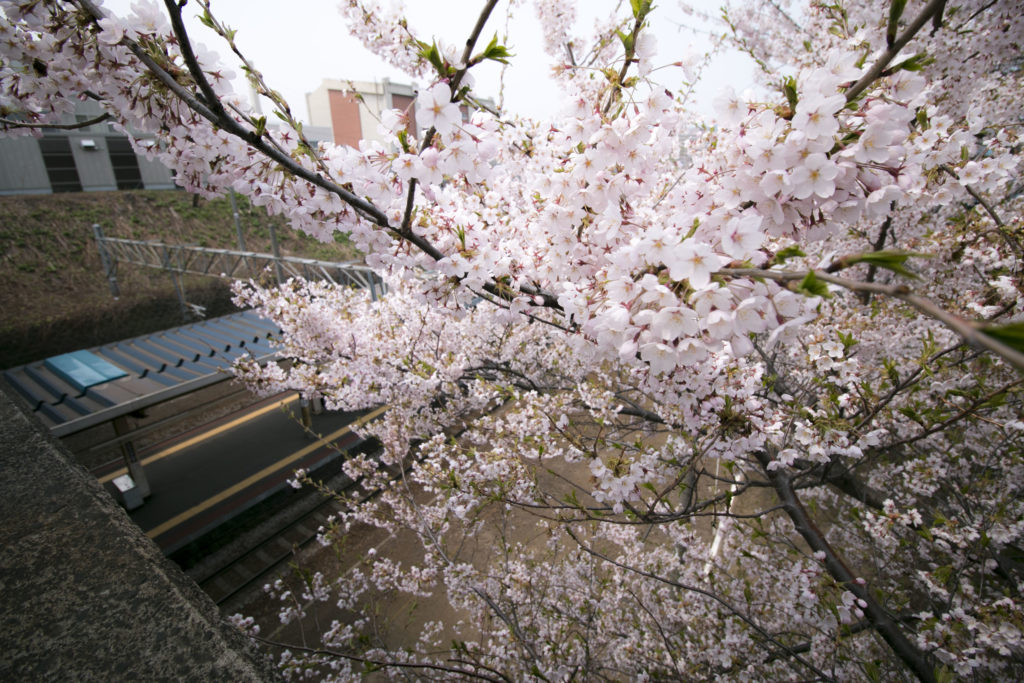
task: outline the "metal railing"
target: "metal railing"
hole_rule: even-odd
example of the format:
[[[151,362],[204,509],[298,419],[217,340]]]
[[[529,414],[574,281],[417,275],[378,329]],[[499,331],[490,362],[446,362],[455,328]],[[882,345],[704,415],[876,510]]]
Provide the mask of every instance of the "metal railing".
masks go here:
[[[270,268],[279,283],[293,277],[367,289],[375,301],[386,292],[386,287],[380,276],[369,267],[355,262],[332,262],[254,252],[181,245],[171,245],[160,242],[105,237],[100,226],[94,224],[93,228],[103,266],[113,295],[118,297],[117,268],[120,262],[163,270],[172,274],[180,300],[184,300],[178,276],[182,274],[190,274],[237,279],[257,278]]]

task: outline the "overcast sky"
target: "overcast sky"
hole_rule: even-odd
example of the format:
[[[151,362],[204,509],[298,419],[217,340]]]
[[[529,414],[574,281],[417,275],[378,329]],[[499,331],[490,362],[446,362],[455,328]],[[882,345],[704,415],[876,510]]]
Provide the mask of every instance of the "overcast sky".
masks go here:
[[[365,50],[360,42],[350,36],[333,0],[293,0],[287,3],[265,0],[212,0],[212,10],[219,20],[237,30],[236,41],[263,74],[271,86],[282,93],[302,120],[309,121],[304,96],[327,78],[371,81],[389,77],[393,82],[409,83],[413,80]],[[515,55],[505,77],[505,109],[542,118],[560,108],[561,94],[547,76],[551,62],[541,49],[541,31],[531,2],[519,2],[508,25],[510,49]],[[424,39],[437,38],[448,44],[462,44],[470,32],[482,5],[482,0],[406,0],[406,13],[410,24]],[[701,35],[682,25],[683,17],[671,0],[657,4],[650,23],[658,39],[658,62],[666,63],[701,55],[707,48]],[[745,59],[734,55],[718,61],[699,96],[702,110],[709,111],[713,88],[728,82],[739,92],[750,83],[750,68]],[[586,37],[598,16],[606,17],[617,4],[614,0],[586,0],[579,11],[576,35]],[[499,70],[496,65],[482,65],[474,69],[479,94],[497,99],[499,91]],[[218,43],[218,38],[194,20],[189,27],[195,41],[226,56],[230,53]],[[500,2],[485,31],[486,39],[505,33],[507,2]],[[681,82],[678,69],[667,69],[656,74],[668,88],[678,88]],[[132,0],[105,0],[104,6],[116,15],[125,12]],[[199,12],[194,0],[185,9],[186,16],[193,17]],[[235,88],[244,92],[247,88],[240,77]],[[717,0],[707,0],[708,10],[714,12]]]

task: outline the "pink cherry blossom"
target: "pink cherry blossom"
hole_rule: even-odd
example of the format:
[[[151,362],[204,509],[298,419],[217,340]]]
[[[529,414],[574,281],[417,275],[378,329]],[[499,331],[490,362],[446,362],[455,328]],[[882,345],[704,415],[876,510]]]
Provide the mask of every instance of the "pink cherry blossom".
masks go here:
[[[400,562],[386,547],[267,585],[285,623],[300,622],[306,641],[285,643],[281,669],[293,679],[351,680],[364,675],[362,661],[410,678],[826,680],[961,678],[1012,681],[1024,676],[1019,550],[1024,544],[1024,477],[1019,326],[1024,317],[1021,234],[1024,199],[1018,182],[1024,85],[1011,57],[1020,53],[1024,24],[1015,3],[908,3],[888,36],[893,2],[730,2],[721,15],[681,8],[686,25],[713,25],[718,40],[757,60],[756,83],[742,94],[714,82],[716,118],[703,120],[671,73],[694,79],[702,69],[684,40],[655,49],[651,28],[677,10],[627,2],[585,32],[571,2],[536,2],[542,39],[566,106],[543,120],[479,111],[463,124],[458,108],[492,85],[475,61],[502,17],[483,16],[479,35],[423,36],[399,14],[362,0],[343,2],[343,18],[370,51],[424,82],[415,118],[436,135],[411,141],[398,111],[381,114],[383,140],[350,147],[311,144],[282,106],[282,126],[268,130],[230,88],[227,69],[211,50],[186,51],[164,14],[178,4],[137,3],[122,17],[106,16],[84,2],[0,0],[0,133],[24,136],[72,115],[79,97],[92,98],[150,156],[172,168],[183,187],[209,197],[232,189],[292,227],[326,241],[345,233],[387,284],[387,295],[295,279],[276,287],[240,284],[236,297],[276,321],[283,365],[242,359],[235,372],[257,394],[297,391],[336,410],[381,412],[352,428],[382,445],[378,454],[347,454],[342,468],[355,487],[317,538],[323,546],[360,547],[353,536],[371,528],[400,541],[416,559]],[[418,606],[401,630],[377,619],[387,600]],[[276,97],[273,86],[243,64],[263,97]],[[239,616],[234,621],[251,633],[260,625]],[[214,30],[234,40],[215,14]]]

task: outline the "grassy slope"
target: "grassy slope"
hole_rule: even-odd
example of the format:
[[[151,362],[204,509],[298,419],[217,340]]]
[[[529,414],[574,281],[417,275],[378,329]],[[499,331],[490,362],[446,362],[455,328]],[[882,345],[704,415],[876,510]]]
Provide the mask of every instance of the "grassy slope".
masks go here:
[[[104,277],[91,225],[99,223],[107,236],[236,249],[238,245],[229,200],[202,200],[180,191],[134,191],[0,197],[0,367],[8,367],[57,354],[166,328],[183,322],[170,276],[163,272],[122,264],[117,272],[122,296],[114,301]],[[348,243],[323,244],[285,228],[277,230],[282,253],[334,261],[358,258],[358,254]],[[208,314],[221,314],[232,310],[224,283],[214,278],[190,277],[183,279],[187,301],[208,306]],[[248,251],[271,252],[267,214],[239,199],[240,219]]]

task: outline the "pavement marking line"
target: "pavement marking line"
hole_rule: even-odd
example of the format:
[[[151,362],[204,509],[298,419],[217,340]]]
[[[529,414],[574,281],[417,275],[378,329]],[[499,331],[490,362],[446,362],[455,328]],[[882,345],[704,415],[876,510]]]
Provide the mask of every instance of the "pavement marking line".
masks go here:
[[[187,510],[145,533],[150,538],[154,538],[160,535],[228,498],[263,478],[311,453],[352,430],[353,425],[360,425],[370,421],[386,411],[387,406],[382,406],[372,412],[354,421],[350,424],[250,476],[244,480]]]
[[[158,452],[141,460],[143,466],[174,454],[184,449],[218,435],[239,425],[296,401],[300,397],[296,394],[263,407],[196,436],[185,440],[168,448]],[[122,467],[115,471],[98,479],[101,484],[106,483],[128,472],[126,467]]]

